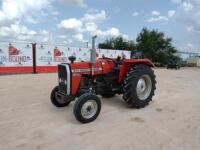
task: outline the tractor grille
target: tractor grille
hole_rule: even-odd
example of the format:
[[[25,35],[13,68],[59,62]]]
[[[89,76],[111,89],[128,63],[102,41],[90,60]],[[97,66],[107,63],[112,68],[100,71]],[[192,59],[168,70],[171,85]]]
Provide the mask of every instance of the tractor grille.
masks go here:
[[[65,65],[58,65],[58,75],[59,87],[59,91],[66,94],[67,92],[67,82],[68,84],[67,79],[67,70]]]

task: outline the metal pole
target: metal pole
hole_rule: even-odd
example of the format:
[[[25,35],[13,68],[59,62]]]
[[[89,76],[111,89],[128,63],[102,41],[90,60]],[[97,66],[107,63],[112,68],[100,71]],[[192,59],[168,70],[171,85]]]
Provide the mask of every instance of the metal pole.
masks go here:
[[[36,74],[37,73],[36,66],[36,43],[32,43],[32,50],[33,64],[33,74]]]

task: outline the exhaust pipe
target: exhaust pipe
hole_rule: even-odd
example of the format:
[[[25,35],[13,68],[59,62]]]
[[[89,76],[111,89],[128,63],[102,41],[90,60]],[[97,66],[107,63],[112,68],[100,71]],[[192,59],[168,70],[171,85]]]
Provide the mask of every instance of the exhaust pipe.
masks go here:
[[[96,51],[95,44],[95,40],[97,37],[97,35],[96,35],[92,37],[92,44],[91,55],[90,59],[91,63],[91,70],[93,76],[94,74],[94,66],[96,62]]]
[[[92,37],[92,43],[91,56],[91,60],[90,58],[91,63],[96,63],[96,52],[95,43],[95,39],[98,37],[96,35]]]

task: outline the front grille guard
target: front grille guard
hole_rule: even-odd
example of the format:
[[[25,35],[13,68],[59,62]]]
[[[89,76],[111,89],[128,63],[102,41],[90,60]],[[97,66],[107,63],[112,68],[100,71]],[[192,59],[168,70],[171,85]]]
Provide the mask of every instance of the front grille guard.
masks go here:
[[[59,64],[58,67],[58,80],[59,84],[58,82],[59,88],[59,92],[64,93],[62,94],[70,95],[71,93],[71,70],[69,64]]]

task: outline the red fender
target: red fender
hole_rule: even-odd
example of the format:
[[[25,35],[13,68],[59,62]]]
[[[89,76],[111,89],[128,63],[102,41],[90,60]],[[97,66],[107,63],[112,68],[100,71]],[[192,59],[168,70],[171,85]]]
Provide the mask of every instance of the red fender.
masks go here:
[[[125,60],[124,61],[124,62],[121,67],[119,77],[119,83],[122,83],[124,79],[125,74],[130,70],[130,68],[134,67],[136,65],[141,64],[146,65],[150,67],[155,67],[155,65],[148,59],[127,59]]]

